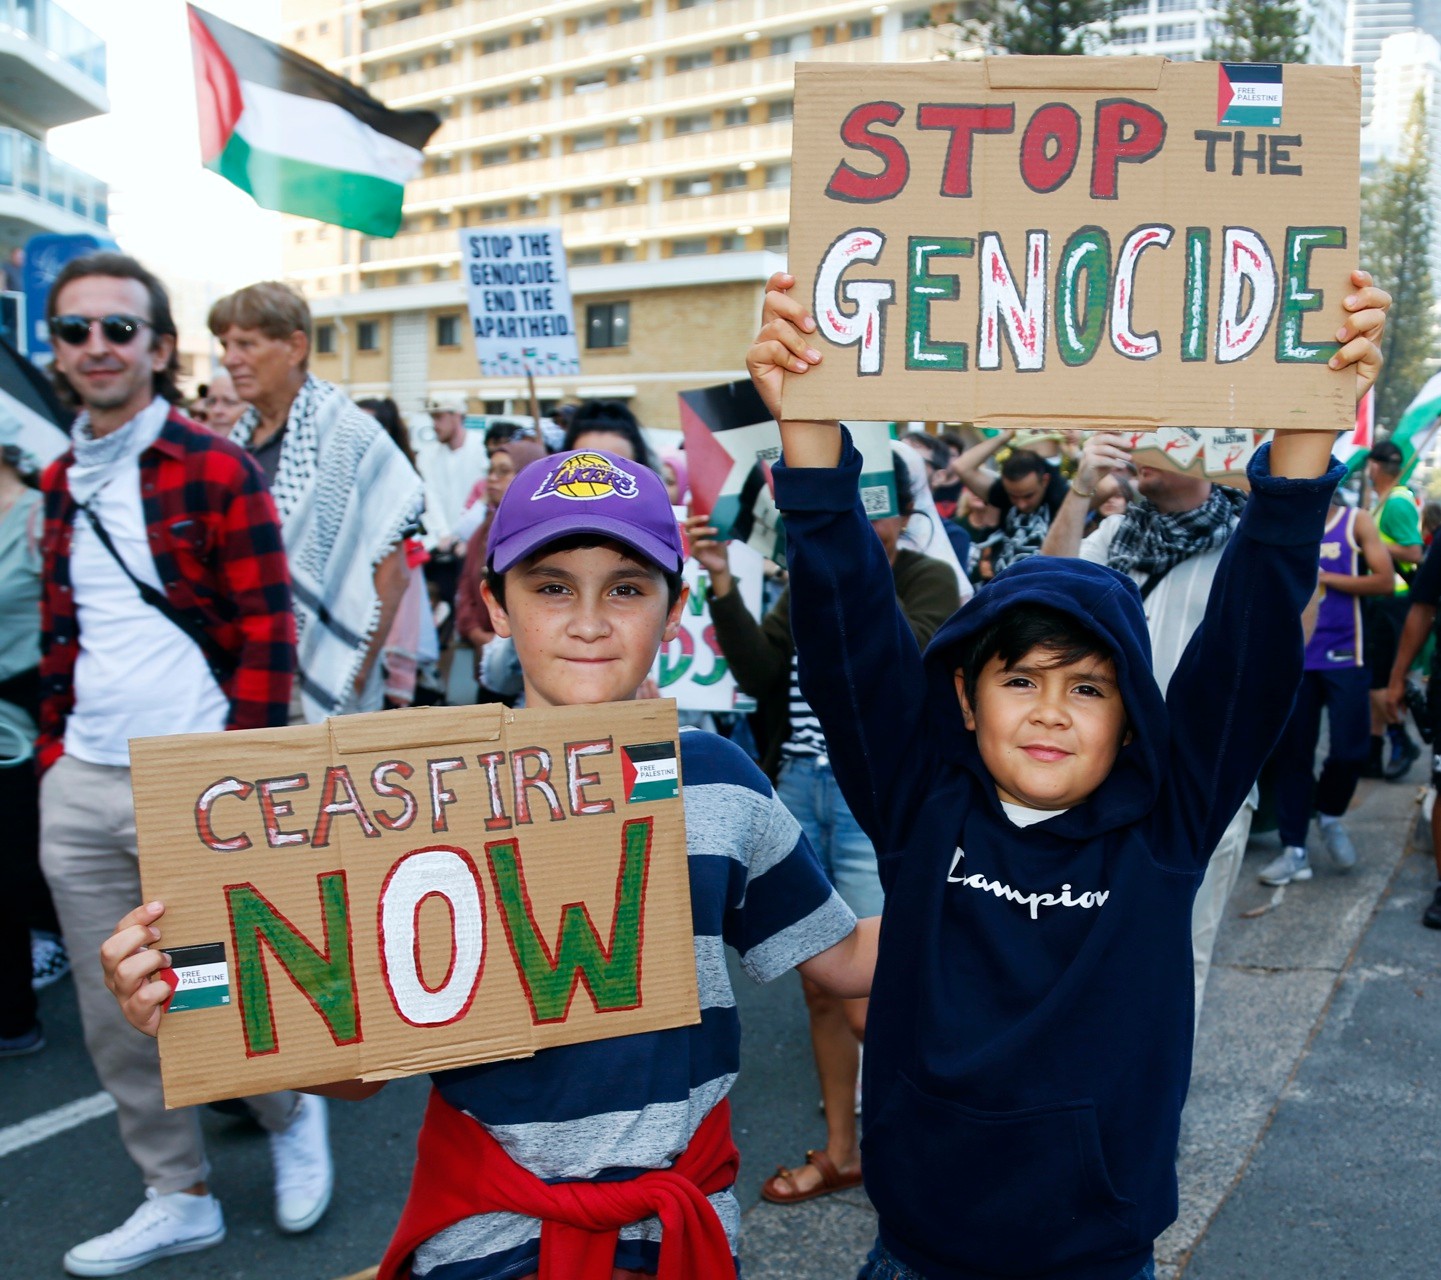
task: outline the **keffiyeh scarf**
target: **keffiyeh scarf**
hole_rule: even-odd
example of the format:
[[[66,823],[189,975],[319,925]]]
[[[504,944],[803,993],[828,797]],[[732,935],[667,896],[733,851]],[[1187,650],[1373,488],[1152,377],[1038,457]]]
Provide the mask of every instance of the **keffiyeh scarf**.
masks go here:
[[[1148,499],[1138,498],[1130,503],[1112,540],[1107,560],[1109,566],[1124,573],[1137,572],[1155,575],[1167,572],[1192,556],[1225,545],[1247,498],[1241,491],[1222,485],[1213,485],[1205,503],[1190,511],[1175,513],[1160,512]]]
[[[422,481],[381,427],[332,384],[310,376],[291,405],[272,493],[280,518],[291,578],[298,637],[298,679],[307,722],[357,709],[355,686],[382,608],[374,586],[374,570],[418,520],[423,501]],[[259,412],[251,407],[233,430],[231,440],[246,447],[259,423]]]

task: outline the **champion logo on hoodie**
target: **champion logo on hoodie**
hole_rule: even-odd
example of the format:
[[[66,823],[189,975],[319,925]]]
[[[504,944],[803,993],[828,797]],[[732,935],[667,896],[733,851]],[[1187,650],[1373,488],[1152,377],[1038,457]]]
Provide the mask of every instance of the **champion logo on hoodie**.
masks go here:
[[[998,880],[991,880],[979,873],[968,875],[956,873],[965,856],[963,850],[957,845],[947,879],[947,883],[953,883],[991,893],[996,897],[1028,906],[1031,919],[1038,919],[1040,906],[1077,907],[1087,909],[1104,905],[1110,895],[1110,891],[1085,891],[1078,895],[1072,894],[1072,884],[1062,884],[1060,894],[1042,893],[1024,893]]]

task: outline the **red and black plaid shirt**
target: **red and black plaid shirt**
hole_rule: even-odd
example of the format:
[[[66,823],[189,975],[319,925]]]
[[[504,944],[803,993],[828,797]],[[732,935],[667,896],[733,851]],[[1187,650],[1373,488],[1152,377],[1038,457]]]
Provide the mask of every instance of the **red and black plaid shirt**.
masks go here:
[[[296,654],[289,574],[279,520],[261,470],[241,448],[193,423],[172,409],[155,443],[140,455],[140,479],[143,511],[156,570],[170,603],[205,629],[218,651],[234,658],[235,670],[222,686],[229,701],[228,730],[286,725]],[[74,453],[69,451],[46,469],[41,484],[44,497],[41,698],[37,760],[43,772],[63,754],[65,722],[74,705],[73,677],[80,641],[70,570],[71,545],[77,508],[66,481]]]

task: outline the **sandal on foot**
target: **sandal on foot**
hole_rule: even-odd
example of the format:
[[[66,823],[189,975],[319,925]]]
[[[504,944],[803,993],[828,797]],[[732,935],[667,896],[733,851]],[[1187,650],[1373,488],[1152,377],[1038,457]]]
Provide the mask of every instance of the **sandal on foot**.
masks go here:
[[[764,1200],[777,1204],[794,1204],[862,1185],[862,1175],[859,1169],[849,1173],[841,1173],[823,1149],[806,1151],[806,1162],[820,1174],[821,1182],[810,1190],[797,1190],[795,1178],[796,1170],[779,1166],[775,1175],[762,1184],[761,1195]]]

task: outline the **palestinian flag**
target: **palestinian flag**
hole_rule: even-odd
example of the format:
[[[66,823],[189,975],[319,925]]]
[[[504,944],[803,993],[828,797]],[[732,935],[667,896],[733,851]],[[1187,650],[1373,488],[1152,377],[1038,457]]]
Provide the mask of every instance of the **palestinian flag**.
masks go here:
[[[676,745],[674,741],[621,746],[621,761],[624,792],[628,803],[655,801],[673,798],[679,795],[679,774]]]
[[[392,237],[399,228],[405,182],[419,173],[423,148],[442,121],[431,111],[391,111],[362,89],[299,54],[188,5],[204,165],[251,195],[260,206],[354,229],[373,236]]]

